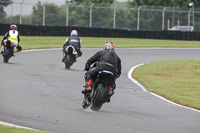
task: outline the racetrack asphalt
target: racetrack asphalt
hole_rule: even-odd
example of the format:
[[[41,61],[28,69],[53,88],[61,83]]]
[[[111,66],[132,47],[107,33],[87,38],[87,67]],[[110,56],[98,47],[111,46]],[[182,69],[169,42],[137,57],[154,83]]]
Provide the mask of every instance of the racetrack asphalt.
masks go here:
[[[83,56],[77,59],[77,62],[68,70],[64,69],[64,63],[61,62],[62,57],[62,53],[61,49],[57,49],[33,51],[27,51],[14,54],[17,56],[11,58],[8,64],[2,62],[2,57],[0,57],[0,77],[1,81],[0,88],[0,121],[2,121],[18,125],[35,129],[61,133],[86,133],[90,132],[99,133],[161,133],[199,133],[200,129],[200,113],[195,111],[172,104],[150,94],[145,92],[128,78],[128,73],[132,67],[138,64],[166,60],[196,59],[200,59],[200,49],[185,48],[181,49],[175,48],[167,48],[163,49],[157,48],[143,48],[115,49],[122,61],[122,74],[116,83],[117,85],[116,92],[111,99],[111,102],[103,105],[102,109],[98,112],[94,112],[89,109],[85,110],[81,107],[83,96],[81,93],[82,87],[84,83],[84,66],[87,59],[100,49],[84,49],[83,50]]]

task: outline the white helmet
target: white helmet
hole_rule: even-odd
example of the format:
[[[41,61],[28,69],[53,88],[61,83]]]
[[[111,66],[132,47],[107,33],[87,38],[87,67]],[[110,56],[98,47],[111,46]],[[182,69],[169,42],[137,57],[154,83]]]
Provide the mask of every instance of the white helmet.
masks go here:
[[[17,26],[15,24],[11,24],[13,25],[10,25],[10,30],[17,30]]]
[[[71,32],[71,36],[78,36],[78,32],[76,30],[72,30]]]

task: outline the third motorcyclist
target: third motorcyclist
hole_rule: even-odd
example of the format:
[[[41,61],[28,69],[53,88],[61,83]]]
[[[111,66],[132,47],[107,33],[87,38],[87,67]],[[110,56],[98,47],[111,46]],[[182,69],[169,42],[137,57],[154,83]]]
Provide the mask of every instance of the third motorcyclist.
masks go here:
[[[16,50],[15,52],[18,52],[22,50],[22,48],[19,44],[20,40],[19,33],[17,30],[17,26],[13,24],[11,26],[10,24],[10,29],[5,35],[3,38],[2,42],[1,43],[1,54],[3,53],[4,47],[7,41],[10,40],[11,44],[11,46],[14,46],[12,47],[17,49]],[[11,54],[13,55],[11,56],[14,56],[14,52],[13,50],[15,49],[13,49]]]

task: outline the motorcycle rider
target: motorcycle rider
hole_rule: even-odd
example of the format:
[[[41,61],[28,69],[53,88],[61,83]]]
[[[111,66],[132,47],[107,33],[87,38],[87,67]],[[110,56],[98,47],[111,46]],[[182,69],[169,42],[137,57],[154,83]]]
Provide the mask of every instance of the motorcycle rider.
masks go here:
[[[116,78],[120,77],[121,73],[121,60],[117,54],[115,52],[115,48],[113,43],[111,42],[106,42],[104,46],[103,50],[99,51],[90,58],[87,61],[85,65],[85,71],[88,71],[85,74],[85,80],[86,84],[85,88],[82,92],[83,94],[90,93],[92,90],[92,85],[93,81],[97,76],[99,72],[99,71],[103,71],[103,70],[112,72]],[[91,69],[90,70],[90,65],[96,62],[97,62],[97,66]],[[114,91],[115,87],[115,86],[112,88],[113,87],[109,87],[109,91],[110,90]]]
[[[82,56],[82,53],[80,49],[81,47],[81,41],[79,37],[78,36],[78,32],[76,30],[72,30],[71,32],[71,36],[68,37],[65,42],[63,46],[63,56],[62,63],[64,60],[66,54],[67,56],[66,50],[65,52],[66,47],[70,45],[70,44],[74,46],[75,46],[75,48],[78,54],[76,58]]]
[[[12,47],[13,45],[15,49],[16,48],[16,52],[18,52],[22,50],[22,48],[19,44],[20,40],[19,33],[17,30],[17,26],[15,24],[11,24],[13,25],[10,25],[10,29],[5,35],[3,38],[2,42],[1,43],[1,54],[3,53],[5,44],[6,44],[7,40],[10,40],[11,44]],[[14,55],[13,51],[14,49],[13,49],[11,54],[12,54],[13,57]]]

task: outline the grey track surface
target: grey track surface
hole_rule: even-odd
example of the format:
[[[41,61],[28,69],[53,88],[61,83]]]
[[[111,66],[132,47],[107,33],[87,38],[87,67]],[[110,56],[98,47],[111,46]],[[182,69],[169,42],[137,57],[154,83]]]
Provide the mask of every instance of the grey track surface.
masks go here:
[[[84,74],[83,70],[86,60],[97,51],[101,49],[82,49],[83,55],[71,68],[71,70],[65,70],[64,65],[61,61],[62,55],[61,49],[56,50],[38,51],[17,53],[15,57],[10,60],[10,63],[6,64],[2,62],[2,57],[0,57],[0,83],[0,121],[2,121],[36,129],[61,133],[130,133],[199,133],[200,129],[200,113],[171,104],[143,91],[127,77],[128,72],[133,66],[138,64],[164,60],[195,59],[200,59],[200,49],[116,49],[116,51],[122,60],[122,75],[117,81],[117,87],[115,95],[111,98],[111,103],[103,105],[102,109],[98,112],[93,112],[89,110],[83,110],[81,106],[83,96],[81,93],[82,87],[84,83]]]

